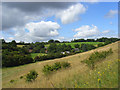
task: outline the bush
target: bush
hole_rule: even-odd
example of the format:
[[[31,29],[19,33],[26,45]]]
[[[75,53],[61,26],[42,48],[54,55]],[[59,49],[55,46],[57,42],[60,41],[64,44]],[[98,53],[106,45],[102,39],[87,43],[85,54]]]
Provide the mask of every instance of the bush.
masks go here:
[[[26,76],[26,81],[30,82],[36,79],[38,75],[38,73],[34,70],[30,71]]]
[[[100,43],[99,42],[98,47],[101,47],[105,45],[105,44]]]
[[[10,80],[10,83],[12,83],[16,80]]]
[[[58,62],[54,63],[54,64],[50,66],[51,65],[45,65],[43,69],[42,70],[44,74],[48,74],[54,71],[56,71],[62,68],[62,67],[65,68],[70,67],[70,63],[66,62],[60,63],[61,62]]]
[[[60,62],[56,62],[52,67],[53,67],[53,70],[57,70],[61,68],[61,66]]]
[[[66,62],[62,62],[62,66],[63,68],[67,68],[70,67],[70,63]]]
[[[24,78],[22,77],[24,76],[20,76],[20,79]]]
[[[52,66],[47,65],[46,64],[42,70],[44,74],[47,74],[51,72],[52,70],[53,72],[53,70]]]

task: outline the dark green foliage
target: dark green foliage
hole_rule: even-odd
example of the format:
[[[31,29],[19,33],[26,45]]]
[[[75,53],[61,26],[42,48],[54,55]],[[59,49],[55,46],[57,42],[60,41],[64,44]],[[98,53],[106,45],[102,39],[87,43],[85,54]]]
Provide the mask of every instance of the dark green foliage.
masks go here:
[[[11,83],[15,82],[15,80],[10,80],[10,84]]]
[[[61,68],[61,66],[60,62],[56,62],[52,67],[53,67],[53,70],[57,70]]]
[[[90,44],[81,44],[81,49],[83,52],[97,48],[93,45],[91,44]]]
[[[74,48],[79,48],[80,45],[78,44],[73,45],[76,47]]]
[[[49,43],[54,43],[54,40],[52,39],[47,42]]]
[[[34,61],[41,61],[53,59],[58,58],[64,57],[72,54],[71,52],[71,54],[67,54],[55,53],[49,53],[48,55],[38,56],[37,55],[34,59]]]
[[[81,62],[83,62],[87,64],[87,65],[93,69],[94,69],[94,67],[95,63],[102,60],[112,53],[113,53],[112,49],[107,50],[109,51],[96,52],[95,52],[92,54],[91,54],[89,58]]]
[[[64,68],[66,68],[70,67],[70,63],[66,62],[62,62],[61,66]]]
[[[113,42],[109,40],[105,40],[105,45],[112,43]]]
[[[63,63],[57,62],[52,65],[45,65],[43,69],[42,68],[43,73],[47,75],[48,74],[54,71],[56,71],[62,68],[62,67],[65,68],[70,67],[70,63],[66,62],[61,62]]]
[[[22,77],[24,76],[20,76],[20,79],[24,78]]]
[[[26,81],[31,82],[37,78],[38,74],[35,70],[31,70],[26,76]]]
[[[21,53],[18,51],[14,51],[10,52],[6,49],[7,50],[3,50],[2,57],[2,66],[5,67],[10,67],[15,66],[22,65],[30,63],[34,62],[33,61],[33,60],[30,55],[27,55],[23,53]]]
[[[2,66],[5,67],[9,67],[21,65],[33,62],[33,60],[29,54],[29,52],[24,48],[20,48],[16,46],[16,43],[17,42],[13,41],[8,44],[4,43],[2,46]]]
[[[99,42],[98,47],[101,47],[105,45],[105,44],[100,43]]]
[[[57,45],[56,43],[51,43],[49,47],[48,48],[48,53],[60,53],[66,51],[71,51],[72,49],[71,45],[65,45],[67,44],[60,45],[62,44]]]
[[[51,72],[52,70],[53,72],[53,70],[52,66],[48,65],[45,65],[43,69],[42,70],[44,74],[47,74]]]

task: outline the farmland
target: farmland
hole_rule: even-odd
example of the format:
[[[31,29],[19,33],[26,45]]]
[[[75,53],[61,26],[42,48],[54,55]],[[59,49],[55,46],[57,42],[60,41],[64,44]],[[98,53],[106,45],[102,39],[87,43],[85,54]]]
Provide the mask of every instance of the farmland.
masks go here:
[[[42,53],[31,53],[31,57],[34,58],[37,56],[41,56],[46,55],[48,54]]]
[[[87,44],[98,45],[100,43],[104,44],[104,42],[71,42],[69,43],[57,43],[57,45],[61,44],[62,46],[62,44],[71,45],[72,47],[73,49],[74,47],[74,45],[77,44],[81,45],[82,44]],[[24,45],[17,45],[17,47],[22,47],[26,45]],[[44,45],[47,47],[49,47],[49,44]]]
[[[93,50],[77,54],[61,58],[52,60],[43,61],[20,66],[8,68],[3,68],[2,77],[2,84],[3,88],[114,88],[118,87],[118,48],[118,42],[116,42],[111,44],[110,44]],[[112,48],[113,53],[105,58],[105,59],[96,63],[95,68],[96,69],[92,70],[85,64],[81,63],[81,61],[82,61],[89,57],[93,52],[98,51],[98,52],[103,51],[110,50],[108,49]],[[42,69],[44,66],[45,65],[51,65],[55,63],[56,62],[63,62],[61,61],[66,61],[70,63],[71,65],[71,67],[67,69],[62,69],[47,76],[44,75],[42,71]],[[31,70],[36,70],[38,73],[39,74],[36,80],[30,83],[25,82],[25,75]],[[24,76],[23,80],[19,78],[22,76]],[[13,84],[9,82],[12,80],[14,80]],[[51,81],[52,83],[54,85],[51,85]]]
[[[100,43],[104,44],[104,42],[72,42],[68,43],[57,43],[57,45],[62,44],[60,45],[66,44],[67,45],[71,45],[72,48],[74,48],[74,45],[77,44],[81,45],[82,44],[91,44],[96,46],[97,45]],[[44,45],[47,47],[49,47],[49,44]]]

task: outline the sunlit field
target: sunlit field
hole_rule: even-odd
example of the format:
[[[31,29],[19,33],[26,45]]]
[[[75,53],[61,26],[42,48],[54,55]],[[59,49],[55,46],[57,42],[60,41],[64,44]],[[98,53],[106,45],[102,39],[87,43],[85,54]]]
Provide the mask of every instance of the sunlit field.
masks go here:
[[[118,46],[118,42],[116,42],[111,44],[110,44],[96,49],[81,53],[65,57],[57,59],[39,62],[29,64],[25,65],[17,66],[18,67],[3,68],[2,77],[2,84],[3,88],[117,88],[118,86]],[[96,63],[95,62],[95,67],[93,70],[86,65],[87,64],[80,62],[87,59],[93,52],[98,51],[98,52],[103,51],[109,50],[111,48],[113,52],[111,55],[109,55],[104,59],[103,60]],[[61,69],[54,72],[50,74],[46,75],[42,72],[43,67],[46,65],[52,65],[57,62],[64,62],[62,61],[66,61],[70,63],[71,65],[72,66],[66,69]],[[29,72],[31,70],[36,70],[34,71],[38,72],[38,76],[35,81],[30,82],[26,82],[26,76]],[[23,78],[22,79],[19,77],[23,76]],[[13,82],[10,81],[13,80]]]

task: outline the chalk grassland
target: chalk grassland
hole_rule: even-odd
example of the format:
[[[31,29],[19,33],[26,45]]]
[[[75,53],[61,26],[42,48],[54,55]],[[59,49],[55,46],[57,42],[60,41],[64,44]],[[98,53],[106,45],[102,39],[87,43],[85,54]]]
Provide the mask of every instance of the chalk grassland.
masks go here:
[[[51,60],[39,62],[34,63],[21,66],[14,67],[8,68],[3,68],[2,71],[2,87],[5,88],[97,88],[101,87],[106,88],[117,88],[118,86],[118,47],[118,42],[117,42],[110,44],[87,52],[86,52],[73,55],[62,58]],[[81,63],[81,61],[86,59],[87,58],[95,51],[101,51],[110,50],[108,49],[112,48],[113,53],[103,60],[96,63],[95,68],[96,69],[92,70],[86,65],[87,64]],[[56,62],[61,62],[64,61],[68,61],[71,65],[71,67],[67,69],[62,69],[47,76],[44,75],[42,71],[42,68],[47,64],[51,65],[55,63]],[[38,73],[39,74],[37,78],[34,82],[31,83],[25,82],[25,79],[20,79],[20,77],[27,74],[30,70],[36,70]],[[11,83],[10,84],[10,80],[15,80],[15,82]]]
[[[100,43],[103,43],[104,45],[104,42],[73,42],[71,43],[57,43],[59,46],[59,44],[63,45],[61,44],[71,45],[72,48],[74,48],[74,45],[77,44],[81,45],[82,44],[91,44],[96,46]],[[47,47],[49,47],[49,44],[46,44],[48,45],[44,45]]]

